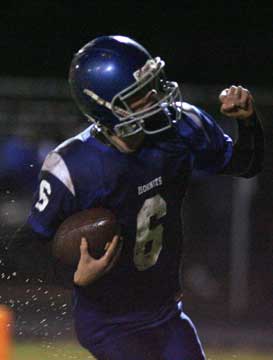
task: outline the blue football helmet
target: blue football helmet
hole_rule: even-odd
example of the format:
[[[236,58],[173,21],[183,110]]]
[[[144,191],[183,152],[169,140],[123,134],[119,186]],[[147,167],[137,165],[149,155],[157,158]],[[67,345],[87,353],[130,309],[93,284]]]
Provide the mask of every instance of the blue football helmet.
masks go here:
[[[163,69],[166,63],[158,57],[153,58],[144,47],[135,41],[125,36],[101,36],[83,46],[75,55],[72,61],[69,74],[69,82],[73,97],[80,109],[93,123],[93,129],[96,134],[102,134],[110,143],[112,134],[125,138],[141,131],[148,134],[154,134],[165,130],[171,127],[173,122],[181,119],[181,109],[179,105],[182,101],[179,87],[176,82],[167,81]],[[153,92],[153,101],[146,106],[137,108],[131,105]]]

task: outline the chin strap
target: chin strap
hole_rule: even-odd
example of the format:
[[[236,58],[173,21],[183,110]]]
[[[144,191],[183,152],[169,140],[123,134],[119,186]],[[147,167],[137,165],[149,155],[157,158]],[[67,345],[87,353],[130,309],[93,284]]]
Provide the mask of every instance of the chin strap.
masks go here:
[[[111,131],[104,127],[102,127],[96,123],[93,123],[90,130],[92,136],[104,144],[108,146],[113,146],[123,153],[130,153],[130,151],[125,151],[123,147],[116,141],[115,142],[115,138],[112,136]]]

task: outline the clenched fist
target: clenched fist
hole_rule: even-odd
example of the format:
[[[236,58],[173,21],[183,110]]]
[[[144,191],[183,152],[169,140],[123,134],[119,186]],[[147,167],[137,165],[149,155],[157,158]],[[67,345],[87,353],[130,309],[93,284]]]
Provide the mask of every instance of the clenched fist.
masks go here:
[[[220,111],[226,116],[235,118],[240,119],[249,119],[254,113],[254,103],[253,98],[249,91],[241,86],[234,86],[234,85],[229,88],[223,90],[219,96],[219,98],[221,105]]]

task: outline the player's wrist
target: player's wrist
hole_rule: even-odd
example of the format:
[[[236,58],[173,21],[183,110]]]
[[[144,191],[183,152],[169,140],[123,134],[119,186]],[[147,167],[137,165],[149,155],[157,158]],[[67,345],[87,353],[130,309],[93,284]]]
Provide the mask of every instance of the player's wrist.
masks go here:
[[[240,126],[240,127],[251,128],[255,127],[256,123],[256,113],[254,110],[253,113],[248,116],[249,117],[241,118],[237,117],[238,122]]]
[[[78,286],[79,287],[85,287],[91,284],[94,280],[92,281],[87,281],[78,277],[74,277],[73,281],[74,285]]]
[[[103,268],[99,270],[98,268],[91,268],[87,265],[86,265],[82,268],[78,268],[74,274],[73,280],[74,284],[81,287],[85,287],[90,285],[94,282],[104,274],[104,270]]]
[[[93,281],[93,279],[88,278],[85,276],[84,276],[77,271],[74,273],[74,277],[73,280],[74,284],[80,287],[84,287],[91,284]]]
[[[85,285],[84,284],[80,276],[76,273],[75,272],[73,279],[74,286],[75,285],[80,287]]]

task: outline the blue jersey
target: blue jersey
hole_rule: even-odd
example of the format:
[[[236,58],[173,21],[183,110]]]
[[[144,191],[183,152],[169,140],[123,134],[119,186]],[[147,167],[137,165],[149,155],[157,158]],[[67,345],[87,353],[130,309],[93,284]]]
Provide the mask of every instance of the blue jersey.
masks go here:
[[[153,309],[161,309],[155,317],[157,321],[168,317],[170,313],[166,304],[173,303],[174,296],[180,288],[179,279],[179,269],[182,252],[182,232],[181,207],[191,173],[194,168],[210,173],[220,172],[228,163],[232,155],[232,141],[222,130],[210,116],[196,107],[183,103],[183,119],[179,121],[169,130],[146,138],[140,149],[130,154],[122,153],[115,148],[104,145],[91,136],[89,128],[77,136],[65,142],[48,155],[41,170],[40,183],[28,222],[36,232],[52,238],[61,222],[73,213],[94,207],[104,207],[113,211],[121,225],[124,243],[121,255],[117,264],[111,271],[92,285],[88,299],[81,288],[75,288],[76,300],[84,311],[78,310],[83,324],[86,319],[86,312],[94,320],[102,314],[108,314],[105,318],[109,322],[109,314],[122,316],[136,311],[144,313]]]

